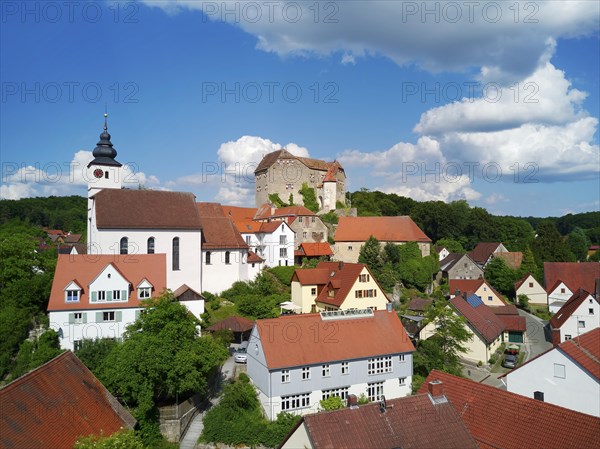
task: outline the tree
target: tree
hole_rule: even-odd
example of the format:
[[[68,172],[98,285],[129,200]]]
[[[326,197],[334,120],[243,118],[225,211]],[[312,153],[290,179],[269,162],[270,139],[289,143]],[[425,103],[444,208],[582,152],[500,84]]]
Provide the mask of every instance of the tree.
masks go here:
[[[493,287],[501,293],[511,298],[514,298],[514,284],[518,279],[518,275],[517,271],[510,268],[502,258],[498,257],[494,257],[487,265],[485,271],[485,278],[491,285]]]
[[[447,249],[449,252],[454,253],[465,253],[465,251],[461,243],[458,241],[451,238],[442,238],[436,242],[435,246],[443,247]]]
[[[252,295],[248,295],[237,299],[236,303],[237,309],[243,315],[255,319],[273,318],[277,316],[276,312],[274,311],[275,303],[273,300],[272,296]]]
[[[539,223],[537,229],[537,236],[532,244],[532,250],[539,268],[543,267],[543,262],[564,262],[575,261],[575,257],[571,252],[567,244],[563,240],[552,221],[547,220]]]
[[[148,417],[156,402],[172,401],[178,395],[206,391],[209,377],[228,356],[227,350],[209,336],[198,337],[198,320],[168,292],[157,298],[144,303],[146,308],[137,320],[126,329],[123,343],[118,345],[106,358],[100,370],[100,379],[112,393],[121,397],[128,405],[137,407],[138,416]]]
[[[529,299],[527,295],[521,294],[517,296],[517,299],[518,305],[525,310],[529,310]]]
[[[93,374],[97,375],[106,358],[113,350],[117,346],[117,342],[111,338],[93,339],[84,339],[79,349],[75,351],[75,354],[86,366]]]
[[[533,253],[529,246],[524,249],[523,253],[523,257],[521,265],[518,270],[518,277],[520,278],[524,276],[528,273],[533,275],[537,280],[539,277],[538,268],[535,261]]]
[[[18,352],[14,369],[11,377],[16,378],[38,367],[54,358],[62,352],[60,348],[59,339],[57,332],[49,328],[38,338],[32,341],[26,340],[21,344]]]
[[[383,265],[381,255],[381,245],[377,239],[373,236],[370,236],[369,238],[362,247],[359,254],[358,262],[366,264],[376,277],[381,270]]]
[[[591,256],[590,255],[588,260],[591,262],[600,262],[600,250],[596,250]]]
[[[313,212],[316,213],[321,209],[317,201],[317,200],[314,188],[309,187],[306,182],[302,184],[302,187],[299,192],[303,199],[304,206]]]
[[[585,261],[587,258],[587,251],[590,245],[590,240],[582,229],[577,226],[567,237],[567,244],[570,250],[574,255],[578,261]]]

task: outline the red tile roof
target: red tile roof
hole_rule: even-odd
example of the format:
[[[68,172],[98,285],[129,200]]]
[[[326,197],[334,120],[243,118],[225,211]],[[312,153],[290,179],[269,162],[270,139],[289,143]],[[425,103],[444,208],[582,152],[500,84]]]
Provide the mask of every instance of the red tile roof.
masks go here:
[[[505,331],[509,331],[526,332],[526,318],[522,316],[508,315],[497,315],[498,319],[502,322],[505,328]]]
[[[220,204],[216,203],[196,203],[198,210],[202,227],[202,249],[248,249],[248,246],[231,220],[225,214]]]
[[[421,242],[430,243],[431,241],[409,216],[396,216],[394,217],[340,217],[335,236],[335,240],[339,242],[363,242],[367,240],[372,236],[383,242]]]
[[[249,250],[248,252],[247,261],[249,263],[261,263],[265,261],[253,251]]]
[[[297,205],[293,206],[289,206],[281,208],[273,208],[268,204],[264,204],[258,208],[258,210],[254,218],[256,220],[265,220],[271,218],[296,217],[294,216],[316,216],[316,214],[310,210],[303,206]]]
[[[559,350],[565,353],[581,366],[593,376],[600,381],[600,328],[597,328],[570,340],[565,341],[558,346]]]
[[[509,268],[515,269],[519,269],[521,265],[523,258],[523,252],[501,252],[494,255],[494,257],[498,257],[504,260],[506,264]]]
[[[480,242],[472,251],[468,253],[471,258],[476,262],[480,264],[485,264],[493,253],[494,253],[501,244],[500,242]]]
[[[222,320],[207,328],[207,330],[211,331],[224,330],[230,330],[234,332],[244,332],[248,331],[252,329],[254,325],[254,321],[240,316],[231,316]]]
[[[152,298],[160,295],[166,287],[166,254],[108,255],[66,255],[60,254],[58,257],[47,311],[140,307],[141,302],[137,295],[136,286],[145,278],[153,285]],[[102,302],[90,303],[89,296],[89,284],[111,263],[131,285],[129,301],[125,302]],[[72,280],[82,287],[80,301],[66,303],[64,289]]]
[[[317,266],[318,269],[327,269],[329,273],[328,284],[319,293],[315,301],[324,304],[340,307],[347,297],[362,271],[366,269],[370,277],[379,286],[380,294],[384,295],[383,290],[368,268],[365,264],[356,263],[331,262],[321,261]],[[330,297],[329,292],[333,290],[334,295]],[[390,301],[386,296],[386,300]]]
[[[81,234],[68,234],[65,239],[65,243],[69,243],[71,244],[78,243],[80,240],[82,236]]]
[[[485,279],[476,279],[472,280],[468,279],[449,279],[449,291],[451,295],[455,295],[456,290],[459,290],[461,294],[467,292],[471,292],[475,293],[484,283],[500,300],[506,304],[506,303],[501,294],[496,291]]]
[[[110,435],[122,428],[134,428],[135,420],[72,352],[67,351],[41,366],[0,389],[0,402],[2,406],[0,417],[0,446],[4,448],[53,449],[71,449],[78,437],[91,434],[100,435]]]
[[[330,256],[334,254],[328,242],[309,243],[305,242],[300,245],[299,250],[295,251],[295,255],[300,257],[304,256],[309,257]]]
[[[509,305],[501,306],[494,306],[492,309],[493,313],[497,315],[510,315],[519,316],[518,309],[514,304],[507,304]]]
[[[223,205],[222,207],[225,215],[235,222],[242,221],[252,221],[257,212],[257,208],[252,208],[232,206]]]
[[[414,347],[404,329],[400,320],[395,312],[381,311],[374,311],[374,315],[369,317],[359,316],[355,318],[333,319],[322,319],[320,314],[285,315],[274,319],[257,320],[258,337],[262,344],[268,369],[272,370],[290,367],[322,364],[322,363],[406,353],[414,351]]]
[[[94,196],[97,226],[100,229],[142,229],[201,230],[200,218],[195,203],[195,196],[191,193],[145,190],[109,189],[103,189]]]
[[[560,281],[564,282],[569,289],[573,292],[581,288],[587,291],[594,291],[595,287],[595,280],[600,278],[600,263],[596,262],[544,262],[544,275],[546,288],[551,287],[555,288],[557,283]],[[551,293],[550,289],[546,292]]]
[[[537,400],[435,370],[433,370],[419,389],[419,393],[426,393],[429,381],[442,380],[446,396],[463,420],[471,433],[482,448],[511,449],[578,449],[597,448],[600,437],[600,419],[595,417]]]
[[[285,149],[281,149],[267,154],[261,160],[254,173],[257,173],[268,169],[279,159],[290,159],[299,161],[309,168],[322,171],[327,171],[332,164],[337,164],[342,171],[343,170],[337,161],[331,162],[325,162],[325,161],[316,159],[296,156],[292,154]]]
[[[481,269],[467,254],[459,253],[448,253],[450,254],[440,261],[440,271],[446,272],[453,268],[454,266],[462,260],[465,259],[465,263],[469,263],[476,267],[477,269],[481,271],[481,276],[483,273]]]
[[[425,310],[432,304],[433,300],[429,299],[417,298],[413,298],[410,302],[408,306],[408,310],[417,311],[423,311]]]
[[[324,285],[328,282],[331,271],[327,269],[323,268],[315,268],[313,269],[296,269],[293,275],[291,280],[299,282],[302,285]]]
[[[338,172],[341,168],[339,162],[335,161],[331,163],[330,163],[326,174],[324,178],[323,177],[323,182],[337,182],[337,178],[336,176]]]
[[[590,297],[594,299],[596,302],[600,302],[597,298],[595,298],[586,291],[582,289],[578,289],[562,306],[556,314],[552,317],[550,321],[550,325],[552,329],[559,329],[572,315],[587,298]]]
[[[427,393],[419,395],[387,400],[385,412],[381,412],[379,403],[372,403],[360,406],[355,409],[346,408],[335,411],[306,415],[302,419],[314,449],[361,449],[366,448],[389,449],[399,448],[408,449],[459,449],[478,448],[477,444],[453,406],[447,403],[434,404]]]
[[[474,329],[488,344],[493,342],[505,329],[504,323],[493,313],[492,308],[483,304],[473,308],[464,298],[457,296],[449,301],[452,305],[471,325]]]

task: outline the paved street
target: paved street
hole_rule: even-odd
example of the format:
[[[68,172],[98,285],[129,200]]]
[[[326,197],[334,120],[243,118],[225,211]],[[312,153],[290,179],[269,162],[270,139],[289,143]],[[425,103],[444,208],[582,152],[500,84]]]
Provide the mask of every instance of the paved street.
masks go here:
[[[551,342],[547,341],[544,328],[547,322],[539,318],[520,309],[519,308],[519,313],[521,316],[525,316],[527,329],[526,334],[526,343],[523,345],[526,352],[524,362],[534,357],[551,348],[552,346]]]

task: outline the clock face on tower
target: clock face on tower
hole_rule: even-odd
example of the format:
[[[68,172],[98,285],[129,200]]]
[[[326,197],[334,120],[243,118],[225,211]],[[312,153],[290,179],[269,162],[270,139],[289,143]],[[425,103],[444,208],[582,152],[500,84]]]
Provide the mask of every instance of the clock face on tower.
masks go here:
[[[93,173],[95,178],[102,178],[104,174],[102,169],[98,169],[100,168],[96,169],[95,169]]]

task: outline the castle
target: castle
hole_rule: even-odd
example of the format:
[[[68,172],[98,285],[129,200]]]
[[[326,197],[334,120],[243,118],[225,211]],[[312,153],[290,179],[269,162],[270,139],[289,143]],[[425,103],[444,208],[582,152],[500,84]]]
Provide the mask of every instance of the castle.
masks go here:
[[[320,211],[325,212],[336,209],[336,202],[345,203],[346,176],[344,170],[337,161],[327,162],[320,160],[295,156],[286,150],[282,149],[265,155],[255,170],[255,193],[256,207],[260,207],[264,204],[271,202],[268,195],[277,194],[283,202],[288,202],[291,193],[295,203],[299,204],[301,196],[299,192],[304,183],[315,190],[315,195],[317,199]]]

